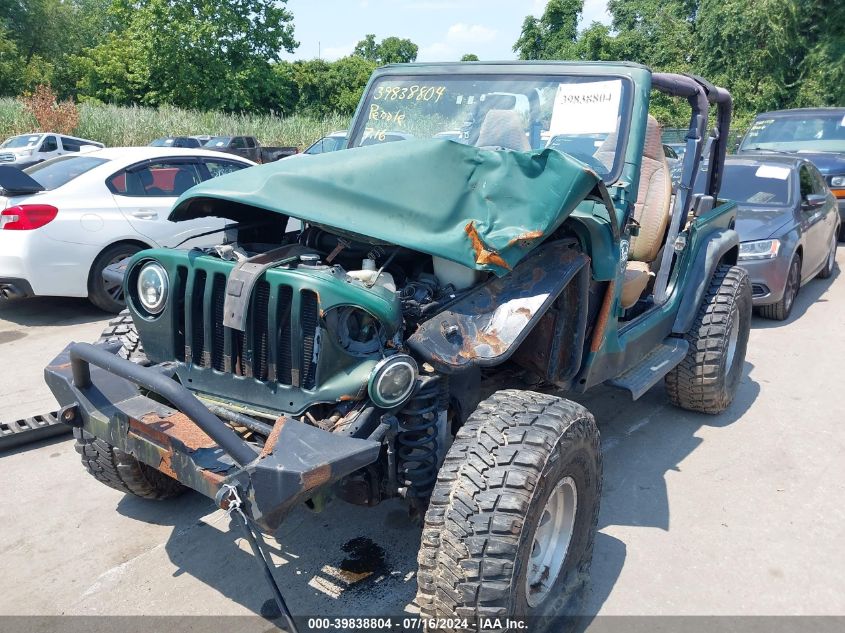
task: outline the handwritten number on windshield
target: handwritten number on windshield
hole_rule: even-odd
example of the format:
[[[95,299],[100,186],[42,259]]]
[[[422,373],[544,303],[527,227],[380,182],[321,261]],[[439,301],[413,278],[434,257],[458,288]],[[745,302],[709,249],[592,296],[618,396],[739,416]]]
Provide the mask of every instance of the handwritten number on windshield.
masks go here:
[[[427,86],[413,85],[409,87],[403,87],[397,86],[387,87],[379,85],[372,98],[376,101],[384,100],[395,101],[430,101],[439,102],[446,93],[446,86]]]

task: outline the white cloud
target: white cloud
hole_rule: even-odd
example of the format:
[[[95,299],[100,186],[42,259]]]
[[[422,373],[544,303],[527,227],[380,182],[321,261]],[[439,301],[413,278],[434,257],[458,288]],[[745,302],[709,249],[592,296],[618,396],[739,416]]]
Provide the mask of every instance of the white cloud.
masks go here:
[[[333,61],[352,54],[357,43],[356,42],[344,45],[323,47],[319,52],[319,57],[324,60],[329,61]]]
[[[469,25],[462,23],[456,23],[451,26],[448,31],[446,37],[449,42],[465,44],[469,43],[471,44],[489,42],[495,39],[498,31],[478,24]]]
[[[595,21],[597,21],[605,24],[609,24],[611,19],[607,9],[607,0],[585,0],[580,24],[581,28],[586,28]]]
[[[479,24],[454,23],[447,31],[444,38],[427,45],[421,46],[418,57],[419,61],[456,61],[464,54],[471,52],[482,53],[479,49],[496,41],[498,30]]]

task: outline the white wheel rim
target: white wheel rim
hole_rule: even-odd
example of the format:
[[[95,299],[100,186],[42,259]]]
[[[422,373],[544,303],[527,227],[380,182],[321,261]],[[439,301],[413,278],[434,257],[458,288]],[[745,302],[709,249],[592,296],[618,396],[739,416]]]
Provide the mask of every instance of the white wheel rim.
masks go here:
[[[558,483],[547,501],[534,534],[531,554],[528,563],[528,572],[526,576],[526,598],[529,606],[535,607],[544,601],[555,584],[563,566],[573,534],[577,507],[577,488],[572,477],[567,476]]]

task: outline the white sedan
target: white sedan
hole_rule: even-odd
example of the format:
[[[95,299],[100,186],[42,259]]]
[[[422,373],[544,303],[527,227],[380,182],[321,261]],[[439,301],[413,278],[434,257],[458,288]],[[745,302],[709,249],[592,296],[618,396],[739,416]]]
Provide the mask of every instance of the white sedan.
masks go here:
[[[22,171],[12,167],[0,166],[0,297],[8,298],[41,295],[85,297],[104,311],[119,312],[125,303],[121,285],[103,273],[106,268],[143,249],[154,247],[178,247],[211,246],[221,240],[226,221],[218,218],[206,218],[176,223],[166,220],[178,196],[191,187],[207,179],[255,165],[250,160],[206,150],[150,147],[108,149],[54,158]]]

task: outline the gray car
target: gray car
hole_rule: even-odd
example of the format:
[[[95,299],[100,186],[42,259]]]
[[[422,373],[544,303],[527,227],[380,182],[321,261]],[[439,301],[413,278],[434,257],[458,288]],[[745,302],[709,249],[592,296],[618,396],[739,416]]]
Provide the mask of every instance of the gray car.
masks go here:
[[[838,230],[840,222],[836,200],[816,167],[809,161],[796,156],[781,156],[767,153],[759,155],[744,154],[727,158],[719,198],[736,200],[740,206],[735,225],[741,239],[739,264],[748,270],[752,283],[753,303],[761,316],[784,321],[789,315],[800,287],[815,277],[829,278],[834,270]]]

